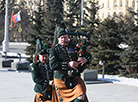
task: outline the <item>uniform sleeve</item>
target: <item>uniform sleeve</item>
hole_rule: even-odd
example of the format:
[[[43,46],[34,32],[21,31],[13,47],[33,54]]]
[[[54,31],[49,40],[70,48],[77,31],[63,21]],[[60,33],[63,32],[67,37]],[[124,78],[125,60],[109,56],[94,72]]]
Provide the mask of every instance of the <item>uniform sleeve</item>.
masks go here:
[[[57,59],[59,59],[57,54],[55,50],[53,49],[55,48],[51,48],[50,50],[49,63],[51,69],[54,70],[58,70],[62,69],[62,65],[60,61],[59,63],[59,60]]]
[[[49,75],[49,80],[53,80],[53,72],[54,71],[50,70]]]
[[[42,76],[39,75],[39,72],[34,64],[32,66],[32,72],[31,70],[32,76],[32,78],[35,83],[39,84],[43,84],[44,83],[44,79],[40,77]]]

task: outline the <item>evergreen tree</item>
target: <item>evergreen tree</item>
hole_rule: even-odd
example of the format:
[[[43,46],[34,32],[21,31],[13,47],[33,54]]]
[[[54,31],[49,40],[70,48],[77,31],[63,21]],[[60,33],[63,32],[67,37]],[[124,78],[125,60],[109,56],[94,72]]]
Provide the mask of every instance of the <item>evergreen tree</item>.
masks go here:
[[[33,61],[33,57],[36,49],[36,40],[38,37],[42,39],[42,43],[45,44],[45,43],[49,46],[47,47],[51,47],[51,46],[53,42],[55,26],[55,20],[62,20],[63,18],[62,19],[63,13],[62,15],[63,11],[63,7],[62,2],[61,0],[47,0],[46,5],[47,6],[40,5],[43,4],[39,2],[38,9],[38,11],[35,11],[33,16],[32,17],[32,21],[33,23],[32,28],[33,32],[30,34],[29,35],[28,43],[31,45],[27,47],[26,52],[27,55],[31,55],[30,58],[27,59],[31,62]],[[44,7],[48,7],[46,8],[46,12],[43,10],[45,10]]]
[[[46,8],[47,6],[46,10],[45,21],[46,21],[44,25],[45,30],[44,28],[43,31],[43,35],[42,35],[44,39],[43,38],[44,42],[46,42],[50,48],[49,44],[50,45],[52,45],[54,37],[55,25],[56,20],[59,21],[63,20],[63,7],[62,0],[47,0]]]
[[[27,40],[30,45],[31,46],[27,46],[27,47],[25,51],[26,51],[26,55],[30,55],[30,57],[26,59],[29,60],[31,62],[33,62],[33,58],[36,51],[36,40],[37,38],[41,38],[42,39],[41,33],[42,35],[43,31],[42,28],[43,30],[43,24],[44,18],[43,20],[44,15],[43,17],[44,13],[42,7],[44,7],[40,4],[42,3],[40,1],[38,4],[38,9],[34,11],[34,16],[33,14],[31,19],[32,25],[32,34],[31,32],[28,36],[29,39]]]
[[[84,5],[85,3],[84,9],[85,7],[84,17],[83,22],[84,20],[84,25],[82,26],[86,29],[82,30],[81,31],[81,32],[88,33],[90,35],[90,39],[88,49],[91,54],[92,54],[93,58],[92,65],[90,65],[90,68],[95,68],[96,63],[98,63],[97,60],[94,60],[94,56],[96,52],[95,53],[95,48],[97,48],[97,43],[95,43],[96,38],[95,40],[95,38],[97,35],[96,31],[97,33],[97,27],[99,24],[99,19],[96,18],[97,13],[99,9],[98,4],[99,3],[95,0],[90,0],[89,2],[85,2]],[[89,3],[90,6],[87,6],[87,3]]]
[[[98,5],[98,1],[94,0],[91,0],[88,2],[85,2],[86,5],[84,7],[85,9],[83,22],[84,20],[84,22],[83,26],[85,29],[86,34],[88,32],[91,34],[93,34],[96,27],[97,25],[98,27],[99,21],[96,17],[97,13],[99,9]],[[89,3],[90,6],[87,5],[87,3]]]
[[[116,74],[118,73],[117,69],[114,68],[115,65],[119,65],[119,57],[118,53],[122,50],[117,46],[122,42],[121,40],[120,33],[119,35],[118,29],[118,25],[115,21],[114,19],[107,19],[109,18],[106,19],[99,25],[97,35],[94,39],[95,39],[95,42],[97,45],[94,50],[96,51],[95,56],[94,54],[94,58],[98,60],[103,62],[105,65],[105,73],[112,74]]]
[[[0,1],[0,19],[2,17],[3,18],[5,14],[5,1],[7,0],[4,0]]]
[[[135,23],[136,26],[133,28],[132,29],[134,32],[138,32],[138,10],[136,11],[129,10],[131,11],[129,12],[133,15]]]
[[[138,38],[138,32],[136,28],[138,26],[135,26],[133,19],[129,20],[127,18],[127,23],[124,23],[122,28],[121,26],[119,27],[123,29],[121,30],[121,34],[123,39],[123,43],[129,46],[126,50],[125,48],[124,51],[120,54],[121,64],[124,69],[125,70],[121,70],[121,75],[129,77],[133,77],[137,78],[138,76],[138,71],[137,66],[138,68],[137,64],[138,66],[138,44],[137,46]],[[138,16],[138,13],[134,12],[135,11],[130,11],[131,14],[134,15]],[[136,20],[137,22],[137,19]],[[122,25],[122,22],[121,23]]]
[[[81,23],[80,25],[81,19],[81,0],[65,0],[66,10],[64,14],[65,19],[67,24],[67,28],[72,32],[78,30],[76,29],[80,29],[80,27]]]

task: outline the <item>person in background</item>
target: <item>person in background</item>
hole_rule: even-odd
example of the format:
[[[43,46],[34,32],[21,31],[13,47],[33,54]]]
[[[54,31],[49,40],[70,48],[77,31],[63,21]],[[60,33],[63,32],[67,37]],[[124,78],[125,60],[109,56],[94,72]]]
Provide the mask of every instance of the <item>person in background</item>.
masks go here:
[[[35,84],[34,90],[36,93],[35,97],[34,102],[51,102],[52,98],[52,90],[53,78],[52,71],[49,66],[49,56],[48,58],[49,54],[48,51],[44,48],[42,48],[39,52],[38,54],[39,58],[39,60],[35,61],[32,65],[32,69],[31,74],[32,72],[32,78]]]
[[[53,72],[54,78],[54,85],[55,87],[57,100],[52,101],[55,102],[88,102],[87,96],[86,93],[86,87],[84,81],[81,79],[80,74],[86,67],[86,64],[89,64],[91,61],[91,54],[89,53],[86,54],[86,56],[82,57],[77,56],[77,54],[75,51],[75,45],[69,42],[69,36],[64,24],[59,24],[55,27],[57,27],[56,32],[55,38],[56,36],[53,46],[50,50],[49,62],[50,68],[55,71]],[[82,69],[83,67],[83,70]]]

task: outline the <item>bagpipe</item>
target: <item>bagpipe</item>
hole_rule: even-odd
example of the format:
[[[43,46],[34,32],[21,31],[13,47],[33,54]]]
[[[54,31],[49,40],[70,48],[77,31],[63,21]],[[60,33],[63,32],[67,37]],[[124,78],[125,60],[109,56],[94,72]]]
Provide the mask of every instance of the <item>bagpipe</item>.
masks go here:
[[[76,43],[75,44],[76,48],[75,46],[75,52],[76,52],[78,57],[85,57],[87,53],[87,48],[90,38],[90,34],[86,34],[76,31],[78,32],[70,32],[69,33],[68,32],[69,36],[72,36],[73,39],[73,36],[76,36],[76,39],[78,39],[73,41],[71,38],[71,37],[70,38],[70,42]]]
[[[90,35],[89,34],[85,34],[80,32],[68,32],[68,34],[70,38],[70,42],[68,43],[73,43],[75,46],[75,53],[77,53],[77,57],[86,57],[88,53],[87,51],[87,47],[90,39]],[[71,77],[70,75],[66,78],[65,79],[65,85],[68,89],[72,89],[78,84],[76,78],[75,80],[75,76],[79,76],[80,74],[81,73],[82,73],[85,68],[85,66],[83,66],[79,65],[77,68],[77,70],[75,70],[72,72],[71,73]],[[72,38],[76,37],[75,38],[75,39]]]

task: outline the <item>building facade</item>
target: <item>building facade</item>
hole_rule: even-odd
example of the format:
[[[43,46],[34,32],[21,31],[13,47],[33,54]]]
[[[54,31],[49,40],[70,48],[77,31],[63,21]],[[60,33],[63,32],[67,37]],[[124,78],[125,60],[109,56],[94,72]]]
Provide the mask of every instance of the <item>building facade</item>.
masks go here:
[[[99,2],[100,9],[99,10],[98,15],[97,13],[98,18],[102,19],[102,20],[108,17],[115,17],[117,16],[122,17],[126,15],[129,16],[128,8],[130,8],[135,11],[137,11],[138,9],[138,0],[98,0]]]

